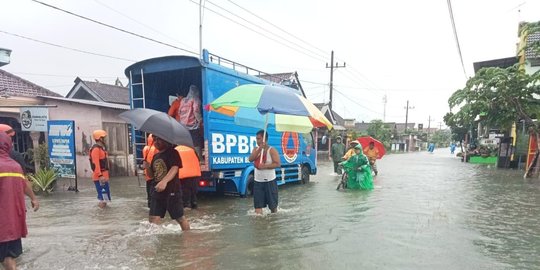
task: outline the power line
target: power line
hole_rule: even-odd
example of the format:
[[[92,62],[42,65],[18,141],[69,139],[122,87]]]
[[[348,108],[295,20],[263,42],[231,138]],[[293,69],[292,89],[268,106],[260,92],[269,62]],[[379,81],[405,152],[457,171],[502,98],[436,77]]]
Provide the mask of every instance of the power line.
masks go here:
[[[28,37],[0,30],[0,32],[9,35],[21,38],[40,43],[52,46],[70,50],[82,53],[98,56],[110,58],[120,60],[132,62],[136,62],[136,60],[129,59],[112,56],[107,55],[98,53],[91,52],[83,50],[68,47],[48,42],[43,41]]]
[[[239,5],[231,0],[227,0],[231,3],[245,11],[254,16],[258,18],[276,28],[289,35],[289,36],[294,38],[315,49],[320,51],[321,53],[326,54],[327,52],[315,46],[314,46],[310,43],[289,32],[282,28],[263,18],[245,8]]]
[[[98,21],[69,11],[60,8],[37,0],[30,0],[32,1],[57,10],[85,20],[87,20],[103,26],[123,32],[134,36],[154,42],[159,44],[180,50],[196,55],[198,55],[198,53],[182,48],[163,42],[132,32]]]
[[[340,94],[345,98],[351,102],[361,107],[379,115],[383,115],[383,114],[365,106],[355,101],[355,100],[348,97],[342,92],[334,88],[335,91]]]
[[[176,42],[182,45],[191,49],[194,49],[188,45],[180,41],[175,38],[164,33],[158,30],[131,17],[113,8],[98,0],[94,0],[95,2],[116,13],[130,20],[151,30],[156,33],[175,41]]]
[[[207,0],[207,2],[219,8],[236,17],[256,27],[273,35],[278,38],[283,38],[282,36],[275,33],[255,23],[248,20],[243,17],[236,14],[214,3],[209,0]],[[307,51],[308,51],[314,55],[324,58],[324,55],[320,54],[309,49],[295,42],[289,40],[290,43]]]
[[[305,55],[316,60],[324,62],[325,61],[321,58],[315,57],[317,56],[310,55],[303,51],[298,48],[293,47],[283,42],[269,36],[263,33],[243,24],[228,17],[214,10],[207,7],[203,8],[207,10],[230,21],[241,26],[245,28],[269,39],[273,41],[289,48]],[[193,0],[189,1],[193,3],[199,5],[198,3]],[[36,0],[31,0],[34,1]]]
[[[466,79],[468,78],[465,67],[464,63],[460,46],[460,41],[459,43],[458,35],[456,27],[453,13],[451,4],[451,0],[447,0],[448,8],[451,22],[453,30],[455,40],[457,48],[461,63],[464,74]]]

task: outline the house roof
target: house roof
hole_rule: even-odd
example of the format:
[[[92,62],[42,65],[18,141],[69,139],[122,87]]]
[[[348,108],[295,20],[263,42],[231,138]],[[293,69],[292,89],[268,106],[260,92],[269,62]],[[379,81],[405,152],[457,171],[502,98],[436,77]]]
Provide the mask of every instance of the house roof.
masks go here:
[[[54,96],[61,97],[61,95],[24,79],[15,75],[4,70],[0,69],[0,96],[11,96],[34,97],[40,95]]]
[[[496,59],[478,62],[474,62],[473,64],[475,73],[479,71],[481,69],[485,67],[493,67],[506,68],[518,63],[518,58],[516,57],[508,57],[506,58]]]
[[[69,98],[65,97],[43,96],[38,96],[41,98],[45,99],[49,99],[63,101],[75,103],[87,105],[102,107],[116,109],[125,110],[129,110],[131,106],[121,104],[102,102],[98,101],[94,101],[83,99]]]
[[[339,130],[345,130],[344,123],[344,119],[338,114],[334,111],[329,109],[329,107],[327,103],[314,103],[315,106],[324,114],[327,119],[331,121],[334,126],[334,129]]]
[[[74,80],[75,84],[66,97],[71,98],[78,98],[77,92],[82,91],[86,91],[98,101],[110,103],[125,104],[130,104],[129,97],[129,91],[127,87],[124,87],[113,85],[97,82],[88,81],[84,81],[78,77]]]

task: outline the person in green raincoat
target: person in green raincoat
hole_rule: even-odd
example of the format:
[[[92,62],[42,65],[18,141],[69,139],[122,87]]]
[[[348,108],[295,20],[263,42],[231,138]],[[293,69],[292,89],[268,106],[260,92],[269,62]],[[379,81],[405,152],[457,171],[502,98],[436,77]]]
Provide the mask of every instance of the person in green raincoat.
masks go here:
[[[349,189],[356,189],[369,190],[373,189],[373,178],[371,169],[368,158],[364,155],[362,145],[358,144],[354,149],[356,154],[351,157],[347,160],[341,163],[346,172],[348,176],[347,187]]]

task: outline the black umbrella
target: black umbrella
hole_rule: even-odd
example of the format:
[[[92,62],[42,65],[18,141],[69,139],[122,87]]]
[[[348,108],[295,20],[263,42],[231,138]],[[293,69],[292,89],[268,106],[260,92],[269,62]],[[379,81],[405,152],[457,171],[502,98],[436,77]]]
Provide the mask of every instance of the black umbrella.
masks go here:
[[[123,119],[131,123],[135,128],[145,132],[150,133],[172,144],[184,145],[193,147],[193,142],[189,130],[175,119],[162,112],[150,109],[138,108],[121,113],[119,116]]]

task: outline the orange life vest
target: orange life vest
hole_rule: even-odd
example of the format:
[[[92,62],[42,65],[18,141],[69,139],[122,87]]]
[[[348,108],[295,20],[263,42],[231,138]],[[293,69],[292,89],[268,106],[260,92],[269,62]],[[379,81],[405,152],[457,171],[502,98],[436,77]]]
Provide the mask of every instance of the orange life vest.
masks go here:
[[[197,155],[193,149],[186,146],[180,145],[174,148],[178,152],[182,161],[182,168],[179,169],[178,175],[181,180],[192,177],[196,177],[201,176],[200,164]]]

